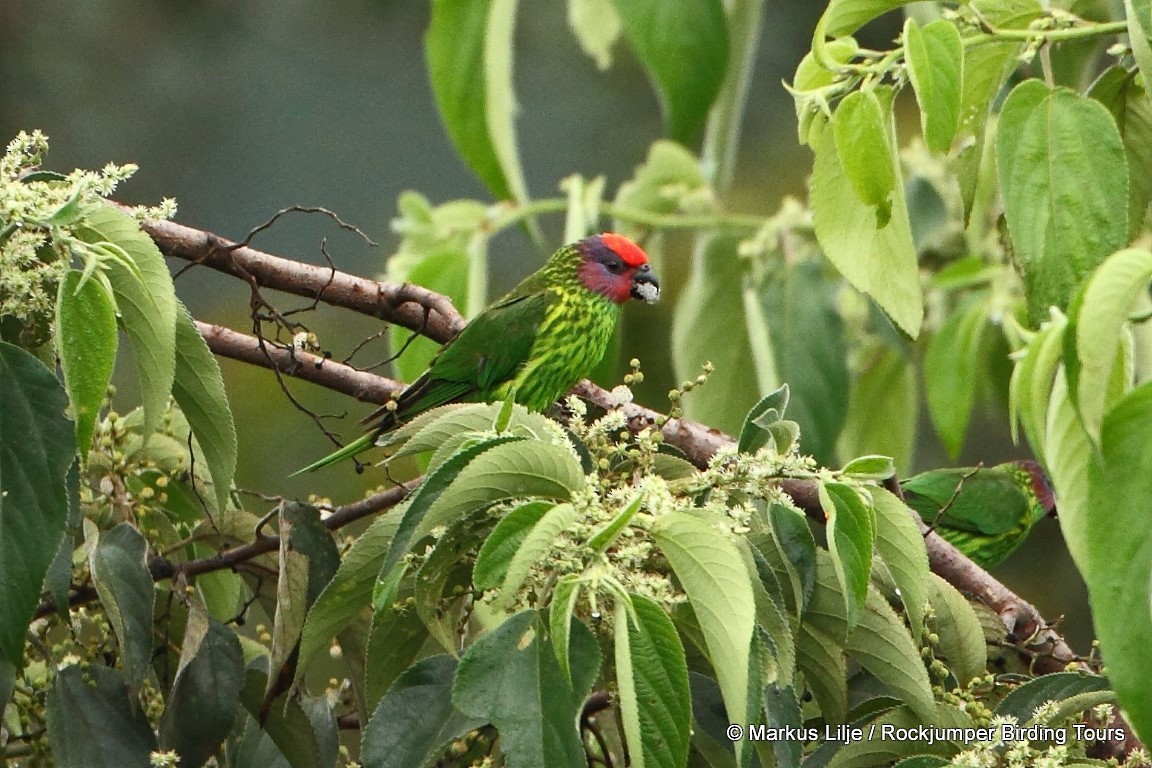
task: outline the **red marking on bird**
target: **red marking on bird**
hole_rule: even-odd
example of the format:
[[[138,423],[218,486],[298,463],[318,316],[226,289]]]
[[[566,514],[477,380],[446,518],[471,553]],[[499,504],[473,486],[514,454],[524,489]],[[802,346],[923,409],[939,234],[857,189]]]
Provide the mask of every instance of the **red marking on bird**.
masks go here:
[[[603,233],[600,238],[610,249],[620,256],[627,265],[634,268],[648,263],[648,258],[645,252],[638,245],[628,238],[614,233]]]

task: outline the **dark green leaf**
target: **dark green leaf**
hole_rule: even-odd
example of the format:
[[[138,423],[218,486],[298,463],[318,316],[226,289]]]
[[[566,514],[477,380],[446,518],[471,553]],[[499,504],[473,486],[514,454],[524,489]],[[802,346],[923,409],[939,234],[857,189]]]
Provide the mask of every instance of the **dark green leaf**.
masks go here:
[[[987,663],[987,652],[983,631],[975,611],[959,591],[935,574],[931,574],[931,583],[935,592],[932,603],[936,616],[935,626],[939,639],[939,651],[948,662],[949,667],[961,687],[966,686],[975,677],[984,674]]]
[[[788,728],[799,729],[803,727],[803,717],[795,689],[789,686],[783,687],[774,682],[765,686],[763,694],[763,704],[767,728]],[[773,741],[772,749],[778,768],[800,768],[803,743],[798,739],[781,739]]]
[[[794,592],[796,613],[800,615],[806,607],[816,578],[816,545],[810,528],[804,515],[796,510],[781,504],[769,504],[768,513],[773,535],[782,553],[791,565],[795,575]]]
[[[837,724],[845,722],[847,717],[847,678],[845,657],[841,648],[833,638],[808,623],[802,623],[797,636],[797,667],[802,672],[826,722]]]
[[[687,758],[691,720],[691,699],[684,650],[673,624],[661,606],[645,597],[632,595],[633,615],[619,605],[615,615],[616,642],[615,647],[617,678],[620,687],[621,707],[630,754],[642,753],[643,765],[657,767],[683,766]]]
[[[80,458],[86,463],[96,421],[115,362],[118,339],[115,305],[98,280],[90,279],[82,283],[82,272],[70,269],[64,276],[59,285],[56,310],[57,335],[56,342],[73,415],[76,421],[76,437]]]
[[[1109,689],[1109,681],[1105,677],[1084,672],[1069,671],[1049,674],[1038,677],[1023,684],[1009,692],[995,708],[995,715],[1014,716],[1021,725],[1032,719],[1036,709],[1047,702],[1064,700],[1085,693],[1105,691]]]
[[[77,228],[76,235],[89,243],[109,242],[123,249],[134,263],[139,276],[120,264],[110,260],[106,273],[112,286],[122,326],[132,345],[144,410],[144,433],[150,433],[158,427],[167,407],[175,376],[175,342],[177,306],[172,280],[162,255],[151,239],[140,230],[138,222],[126,214],[107,205],[99,205],[89,212],[82,227]]]
[[[427,629],[418,614],[412,610],[396,610],[391,605],[375,613],[367,648],[366,659],[365,696],[369,708],[374,708],[395,680],[418,656],[429,636]]]
[[[470,583],[471,565],[469,554],[477,548],[491,526],[491,520],[485,510],[481,510],[453,523],[444,534],[438,538],[415,575],[414,599],[416,612],[424,622],[431,636],[439,642],[444,649],[455,656],[461,639],[456,629],[457,616],[453,612],[453,605],[460,595],[452,593],[452,587],[462,587]]]
[[[150,668],[153,644],[153,614],[154,594],[153,581],[146,562],[147,542],[136,528],[126,522],[101,534],[89,560],[93,581],[120,644],[121,651],[120,658],[125,675],[131,688],[136,691]]]
[[[292,768],[321,768],[317,736],[313,729],[310,719],[295,696],[290,694],[282,694],[267,705],[263,704],[264,692],[268,686],[267,678],[262,670],[249,668],[246,673],[240,700],[254,720],[260,719],[262,707],[267,713],[260,727],[270,738]]]
[[[928,558],[922,536],[911,512],[895,495],[883,489],[871,489],[876,520],[876,548],[888,569],[893,581],[900,593],[914,638],[921,637],[924,617],[930,591],[930,574]]]
[[[1024,273],[1030,314],[1035,323],[1047,317],[1050,304],[1065,308],[1077,286],[1106,257],[1127,242],[1127,217],[1115,214],[1128,209],[1128,170],[1123,143],[1113,118],[1101,104],[1062,87],[1051,92],[1040,80],[1029,80],[1016,87],[1005,101],[998,126],[997,163],[1004,200],[1004,210],[1016,258]]]
[[[452,707],[451,693],[458,662],[450,656],[436,655],[419,661],[399,676],[379,703],[364,730],[360,763],[366,768],[401,768],[423,765],[449,742],[485,724],[487,720],[466,718]]]
[[[665,118],[666,132],[670,138],[684,145],[693,143],[701,131],[711,106],[722,86],[728,66],[729,46],[727,21],[721,0],[679,0],[674,4],[652,0],[613,0],[626,37],[659,93]]]
[[[239,707],[239,697],[244,681],[244,665],[239,641],[235,633],[209,616],[199,602],[192,602],[182,647],[180,663],[160,725],[161,748],[176,751],[180,756],[180,765],[186,768],[200,768],[217,749],[231,730]]]
[[[68,513],[65,533],[45,577],[44,589],[51,597],[61,618],[66,618],[69,610],[68,594],[70,586],[74,552],[82,518],[79,495],[80,481],[78,462],[74,462],[68,472],[66,480],[66,489],[68,504]]]
[[[1152,2],[1148,0],[1124,0],[1124,7],[1132,50],[1140,70],[1146,81],[1152,77]]]
[[[742,453],[753,453],[768,442],[770,438],[765,426],[777,422],[784,414],[790,398],[790,389],[786,383],[776,390],[760,399],[746,415],[739,436],[737,450]]]
[[[62,768],[143,768],[150,765],[149,756],[156,748],[156,740],[146,716],[130,694],[127,686],[115,671],[105,666],[94,664],[84,669],[74,664],[58,672],[47,699],[48,734],[54,760]]]
[[[573,684],[569,685],[558,665],[548,637],[546,616],[536,611],[525,611],[509,619],[471,645],[461,659],[453,688],[453,704],[466,716],[490,722],[499,730],[502,751],[510,768],[529,768],[545,765],[561,768],[585,768],[586,758],[577,727],[579,714],[600,668],[601,658],[594,635],[580,622],[573,626],[570,654]]]
[[[773,363],[755,356],[748,332],[748,321],[742,297],[744,289],[743,267],[736,251],[741,238],[735,236],[714,236],[696,249],[689,278],[673,316],[672,333],[673,360],[677,377],[682,380],[695,380],[705,363],[712,362],[714,369],[706,385],[686,396],[683,404],[689,417],[731,433],[740,426],[741,418],[760,398],[762,386],[775,386],[775,376],[763,366]]]
[[[849,399],[848,374],[844,322],[838,310],[837,297],[843,283],[826,277],[819,263],[807,261],[785,267],[783,272],[768,279],[761,292],[761,301],[772,344],[778,378],[790,384],[789,418],[799,424],[804,453],[812,455],[821,464],[827,466],[834,463],[836,442],[846,419]]]
[[[512,69],[515,2],[511,0],[434,0],[432,8],[432,18],[426,37],[426,58],[434,95],[450,137],[467,164],[497,198],[523,200],[527,197],[515,141]]]
[[[172,389],[172,394],[184,415],[201,450],[210,475],[215,493],[217,509],[224,509],[227,505],[237,461],[237,439],[232,415],[219,366],[185,307],[178,302],[176,318],[176,376]]]
[[[65,478],[76,452],[73,425],[65,416],[67,396],[55,377],[39,360],[18,347],[0,341],[0,444],[5,448],[0,453],[0,627],[0,650],[14,666],[22,666],[25,632],[33,616],[44,579],[64,535],[68,514]]]

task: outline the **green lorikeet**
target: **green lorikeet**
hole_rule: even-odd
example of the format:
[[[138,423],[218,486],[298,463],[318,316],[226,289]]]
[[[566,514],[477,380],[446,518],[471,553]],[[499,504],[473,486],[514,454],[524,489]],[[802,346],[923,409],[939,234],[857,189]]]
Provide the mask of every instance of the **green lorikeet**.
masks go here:
[[[983,568],[988,569],[1000,564],[1022,543],[1035,523],[1056,510],[1051,488],[1039,465],[1033,461],[1015,461],[988,468],[964,468],[932,470],[900,482],[907,503],[920,514],[925,523]]]
[[[443,346],[432,359],[427,370],[390,403],[364,420],[374,423],[369,432],[348,445],[298,471],[313,471],[357,454],[375,444],[381,435],[433,408],[450,403],[499,401],[512,397],[515,402],[535,411],[543,411],[595,368],[605,354],[624,303],[633,297],[653,304],[659,297],[659,282],[643,249],[624,236],[605,232],[559,248],[542,267],[471,320],[456,337]]]

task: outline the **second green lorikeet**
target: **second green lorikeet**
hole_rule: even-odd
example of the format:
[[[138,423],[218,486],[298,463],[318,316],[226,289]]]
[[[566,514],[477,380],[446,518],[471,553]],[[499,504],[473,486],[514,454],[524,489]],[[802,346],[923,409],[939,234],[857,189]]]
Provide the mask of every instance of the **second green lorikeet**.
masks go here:
[[[390,403],[364,420],[373,423],[371,431],[344,447],[299,471],[313,471],[357,454],[374,445],[380,436],[432,408],[451,403],[500,401],[510,397],[532,411],[543,411],[595,368],[605,354],[624,303],[633,297],[653,304],[659,297],[659,283],[642,248],[624,236],[605,232],[562,247],[552,255],[544,266],[472,319],[455,338],[444,345],[432,359],[427,370]]]
[[[1033,461],[1015,461],[991,467],[942,469],[925,472],[900,482],[908,505],[917,511],[925,523],[984,569],[997,566],[1019,547],[1035,523],[1045,516],[1054,513],[1055,504],[1051,488],[1039,465]]]

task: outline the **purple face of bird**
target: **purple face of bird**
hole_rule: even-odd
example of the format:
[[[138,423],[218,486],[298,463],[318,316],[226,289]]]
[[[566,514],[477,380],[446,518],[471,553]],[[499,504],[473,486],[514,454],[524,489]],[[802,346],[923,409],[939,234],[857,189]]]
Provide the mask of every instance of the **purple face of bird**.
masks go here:
[[[646,254],[640,247],[626,237],[611,232],[586,238],[577,244],[583,260],[578,269],[578,276],[584,286],[618,304],[623,304],[633,297],[653,304],[659,299],[660,291],[658,278],[652,271]]]

